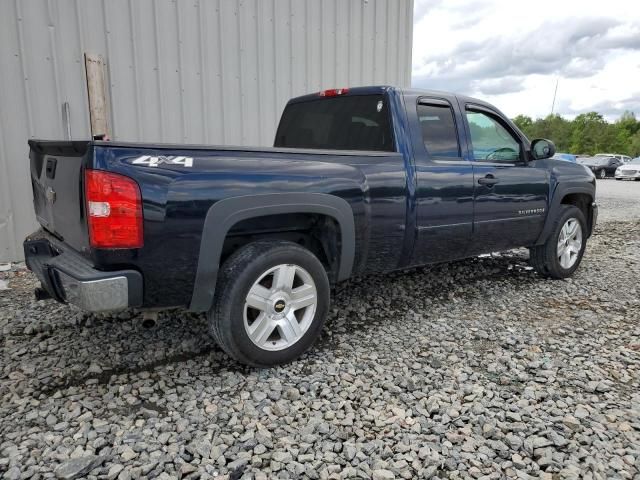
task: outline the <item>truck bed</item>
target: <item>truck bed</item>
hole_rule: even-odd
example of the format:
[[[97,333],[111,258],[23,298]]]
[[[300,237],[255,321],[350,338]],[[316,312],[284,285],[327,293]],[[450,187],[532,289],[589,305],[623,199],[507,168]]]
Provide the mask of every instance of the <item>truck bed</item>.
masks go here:
[[[373,233],[387,231],[393,221],[388,241],[389,255],[378,260],[379,271],[394,263],[400,254],[397,245],[404,237],[402,229],[405,219],[405,168],[402,156],[397,152],[316,150],[312,149],[133,143],[129,142],[80,141],[67,142],[32,140],[30,144],[32,179],[36,214],[43,228],[88,261],[93,267],[102,271],[133,269],[142,273],[145,280],[143,305],[166,306],[190,306],[197,271],[203,227],[208,210],[217,202],[228,197],[293,192],[308,192],[336,195],[350,204],[358,223],[358,243],[363,244],[364,237],[370,235],[372,228],[367,225],[369,216],[367,204],[372,188],[393,188],[397,193],[397,203],[383,213],[385,220],[373,228]],[[83,193],[83,172],[87,168],[117,173],[134,179],[140,187],[144,209],[144,245],[141,249],[107,250],[91,248],[87,240],[86,209]],[[357,165],[375,165],[375,170],[380,170],[379,185],[367,183]],[[52,179],[47,174],[47,165],[53,162],[57,165]],[[47,201],[47,190],[55,190],[55,202]],[[359,265],[367,251],[362,250],[355,262]],[[260,226],[261,231],[270,231],[268,221]],[[166,270],[171,267],[171,283],[167,282]],[[230,234],[244,233],[241,227]]]

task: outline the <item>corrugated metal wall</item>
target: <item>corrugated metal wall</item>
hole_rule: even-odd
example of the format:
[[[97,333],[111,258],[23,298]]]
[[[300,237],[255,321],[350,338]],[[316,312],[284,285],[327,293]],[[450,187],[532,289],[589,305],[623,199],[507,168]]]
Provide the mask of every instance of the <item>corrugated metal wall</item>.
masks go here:
[[[102,54],[106,63],[113,139],[134,141],[258,145],[270,145],[280,114],[289,97],[332,87],[378,84],[410,85],[413,0],[243,0],[3,0],[0,4],[0,262],[22,258],[21,240],[35,228],[28,171],[28,138],[66,139],[68,130],[63,118],[63,104],[68,101],[72,139],[87,139],[90,135],[87,93],[83,53]]]

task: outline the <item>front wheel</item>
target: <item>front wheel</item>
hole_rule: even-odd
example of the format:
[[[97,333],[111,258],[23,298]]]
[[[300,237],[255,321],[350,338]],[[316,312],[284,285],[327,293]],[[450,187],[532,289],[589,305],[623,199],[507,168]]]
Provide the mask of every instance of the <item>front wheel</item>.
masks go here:
[[[330,289],[327,274],[322,264],[314,254],[292,242],[252,242],[234,253],[224,264],[220,273],[213,307],[209,313],[209,320],[212,336],[225,352],[238,361],[253,366],[266,367],[288,362],[298,357],[310,347],[320,334],[327,315],[330,301]]]
[[[530,263],[539,274],[548,278],[560,279],[570,277],[579,266],[585,250],[587,237],[586,222],[583,212],[578,208],[572,205],[562,205],[562,209],[554,222],[551,234],[544,245],[530,247]]]

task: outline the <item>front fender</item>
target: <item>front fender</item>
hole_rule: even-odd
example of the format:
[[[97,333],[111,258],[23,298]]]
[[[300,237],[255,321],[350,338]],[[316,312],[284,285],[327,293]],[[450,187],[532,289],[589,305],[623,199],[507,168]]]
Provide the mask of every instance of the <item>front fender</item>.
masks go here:
[[[562,204],[562,200],[568,195],[573,194],[587,194],[590,198],[590,203],[595,201],[595,184],[591,183],[587,183],[580,181],[569,181],[556,184],[550,202],[546,220],[542,231],[534,245],[541,245],[545,243],[551,233],[553,226],[553,222],[559,213]],[[592,230],[594,221],[593,219],[587,218],[590,230]],[[592,233],[589,230],[589,235]]]

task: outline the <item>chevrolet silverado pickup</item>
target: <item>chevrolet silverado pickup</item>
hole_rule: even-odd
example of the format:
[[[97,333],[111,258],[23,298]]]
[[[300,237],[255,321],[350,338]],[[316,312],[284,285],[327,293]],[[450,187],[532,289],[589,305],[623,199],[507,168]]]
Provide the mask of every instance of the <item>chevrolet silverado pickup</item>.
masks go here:
[[[230,356],[249,365],[268,366],[292,360],[308,349],[319,335],[329,309],[331,286],[355,275],[384,272],[527,246],[532,266],[543,277],[566,278],[578,268],[597,217],[594,174],[581,165],[551,159],[556,147],[546,139],[530,140],[497,108],[480,100],[448,93],[377,86],[326,90],[290,100],[283,111],[272,148],[227,147],[87,141],[30,141],[30,164],[36,216],[42,228],[24,241],[25,262],[41,281],[38,298],[53,298],[90,311],[178,307],[207,314],[212,336]]]

